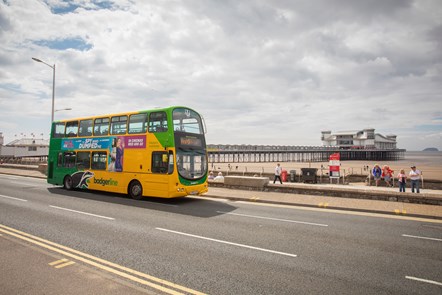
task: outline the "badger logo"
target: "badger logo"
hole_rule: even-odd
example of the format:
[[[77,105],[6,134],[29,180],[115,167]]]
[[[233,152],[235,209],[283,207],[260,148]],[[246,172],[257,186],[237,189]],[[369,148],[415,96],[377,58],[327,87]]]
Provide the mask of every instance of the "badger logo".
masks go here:
[[[87,180],[93,177],[94,175],[94,173],[90,171],[80,171],[71,175],[73,183],[73,187],[78,188],[86,189],[88,188],[88,184]]]

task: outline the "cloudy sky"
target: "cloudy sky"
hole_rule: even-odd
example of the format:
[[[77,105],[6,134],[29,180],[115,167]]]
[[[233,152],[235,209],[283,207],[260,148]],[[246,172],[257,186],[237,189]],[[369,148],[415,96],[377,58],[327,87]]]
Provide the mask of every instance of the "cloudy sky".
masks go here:
[[[51,113],[52,68],[30,59],[36,57],[56,67],[55,110],[55,119],[140,110],[173,105],[186,105],[200,112],[204,117],[208,128],[207,141],[213,144],[321,145],[321,130],[342,131],[371,127],[383,135],[394,134],[398,135],[398,147],[410,150],[420,150],[426,147],[436,147],[442,150],[442,0],[328,0],[316,1],[288,0],[282,1],[192,0],[174,1],[160,0],[70,1],[48,0],[0,0],[0,129],[7,143],[24,135],[48,138]]]

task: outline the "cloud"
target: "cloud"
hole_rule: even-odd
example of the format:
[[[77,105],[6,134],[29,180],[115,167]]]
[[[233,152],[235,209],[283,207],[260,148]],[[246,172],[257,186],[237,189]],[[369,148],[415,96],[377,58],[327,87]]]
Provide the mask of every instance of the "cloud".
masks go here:
[[[434,134],[441,131],[440,116],[442,56],[441,52],[442,5],[437,1],[355,1],[343,0],[321,1],[152,1],[17,1],[0,1],[0,66],[3,70],[0,74],[0,131],[10,138],[17,133],[48,134],[52,88],[52,71],[47,66],[32,61],[31,57],[39,58],[50,64],[56,64],[56,109],[70,107],[73,111],[56,113],[56,119],[146,109],[170,105],[187,105],[203,113],[209,128],[208,143],[306,145],[321,145],[320,131],[326,129],[334,131],[371,127],[384,134],[397,134],[400,148],[415,149],[426,148],[427,132],[418,126],[432,125]],[[419,134],[423,134],[422,141],[412,141]]]

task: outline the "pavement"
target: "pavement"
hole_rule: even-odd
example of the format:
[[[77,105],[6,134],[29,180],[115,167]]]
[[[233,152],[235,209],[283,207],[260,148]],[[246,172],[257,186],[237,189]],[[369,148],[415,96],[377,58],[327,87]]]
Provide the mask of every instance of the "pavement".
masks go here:
[[[346,198],[326,196],[327,194],[320,196],[268,191],[243,190],[209,186],[209,192],[204,197],[261,203],[266,203],[275,204],[321,208],[331,210],[335,209],[365,212],[372,212],[385,214],[438,219],[442,219],[442,206],[438,205],[429,205],[403,202],[393,201],[384,201],[368,199]],[[381,194],[387,192],[394,195],[399,194],[402,196],[411,195],[411,192],[399,193],[397,188],[379,187],[367,186],[363,183],[357,183],[348,185],[334,184],[313,184],[293,183],[275,184],[269,182],[269,188],[276,189],[281,186],[288,187],[304,187],[313,186],[326,192],[336,189],[352,191],[353,193],[370,191],[374,192],[378,191]],[[46,179],[45,175],[35,169],[7,168],[0,167],[0,174],[5,174]],[[442,198],[442,190],[437,190],[421,189],[420,196],[428,198]],[[415,197],[419,194],[412,194]]]

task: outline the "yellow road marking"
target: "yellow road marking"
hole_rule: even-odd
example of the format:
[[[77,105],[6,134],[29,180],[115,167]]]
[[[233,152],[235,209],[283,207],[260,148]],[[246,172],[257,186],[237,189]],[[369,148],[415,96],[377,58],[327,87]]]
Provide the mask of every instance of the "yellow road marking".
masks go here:
[[[400,209],[396,209],[394,210],[395,214],[399,215],[400,214],[406,215],[407,211],[405,209],[401,211]]]
[[[191,294],[203,295],[204,293],[161,279],[148,275],[126,267],[90,255],[61,245],[17,230],[0,224],[0,231],[4,233],[29,242],[61,254],[63,255],[85,263],[114,274],[161,291],[172,295],[184,294],[179,292],[154,283],[154,282]],[[147,281],[134,276],[135,275],[151,280],[152,282]],[[122,271],[128,272],[126,274]],[[85,257],[78,256],[80,255]]]
[[[58,268],[62,268],[76,263],[72,261],[68,261],[68,262],[55,266],[55,268],[60,269]]]
[[[50,263],[48,264],[51,266],[55,266],[53,265],[59,264],[65,262],[69,261],[67,260],[69,259],[64,258]]]

